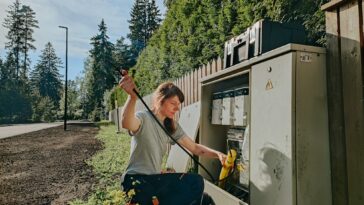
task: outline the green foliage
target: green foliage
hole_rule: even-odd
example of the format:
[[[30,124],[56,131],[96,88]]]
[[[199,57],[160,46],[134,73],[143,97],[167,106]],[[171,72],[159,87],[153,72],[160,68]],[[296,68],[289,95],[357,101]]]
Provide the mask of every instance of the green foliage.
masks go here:
[[[122,174],[126,167],[129,158],[130,146],[130,136],[124,133],[120,135],[115,134],[116,128],[113,124],[112,126],[101,127],[101,131],[99,133],[96,137],[97,139],[101,140],[104,144],[105,149],[93,156],[91,160],[87,161],[88,164],[92,166],[94,170],[100,178],[107,179],[111,177],[116,174]]]
[[[32,114],[31,99],[26,81],[22,81],[16,78],[15,59],[13,54],[9,53],[6,60],[0,67],[0,123],[11,123],[26,122],[30,120]]]
[[[82,119],[82,115],[83,111],[81,105],[81,99],[79,95],[80,92],[79,85],[81,81],[77,77],[75,81],[71,80],[68,81],[67,102],[67,119],[77,120],[78,119]],[[65,93],[63,91],[63,94],[59,104],[59,110],[57,113],[58,118],[61,119],[63,118],[64,114],[65,97]]]
[[[61,76],[59,73],[59,69],[61,66],[61,60],[57,56],[52,44],[48,42],[45,47],[40,56],[38,62],[33,70],[30,75],[30,85],[32,92],[32,104],[33,112],[32,121],[39,121],[52,122],[57,119],[57,112],[59,107],[59,103],[61,98],[62,85],[61,80]]]
[[[115,100],[118,100],[118,106],[122,106],[128,96],[119,89],[115,85],[119,79],[117,79],[118,73],[115,71],[122,69],[129,69],[136,64],[136,59],[142,49],[146,46],[147,42],[159,26],[161,21],[160,16],[160,12],[154,0],[135,0],[131,13],[131,18],[129,21],[130,34],[127,35],[131,42],[131,45],[126,45],[124,37],[119,38],[115,45],[109,42],[106,33],[106,26],[103,20],[99,26],[99,33],[90,40],[93,47],[90,51],[90,55],[85,64],[85,77],[81,84],[80,89],[81,96],[80,100],[84,118],[89,118],[97,121],[105,118],[107,111],[111,110],[115,108]],[[162,81],[160,75],[160,69],[147,74],[156,76],[145,84],[154,84]]]
[[[248,27],[260,19],[265,18],[281,22],[287,22],[296,23],[304,25],[312,44],[324,45],[324,34],[325,28],[324,15],[320,8],[322,4],[327,2],[327,0],[218,0],[180,0],[178,1],[171,0],[164,1],[168,8],[168,11],[162,24],[149,41],[147,46],[139,56],[137,64],[133,68],[136,72],[136,81],[139,87],[141,93],[146,94],[154,90],[159,83],[168,79],[175,79],[209,61],[223,55],[223,47],[226,40],[241,33]]]
[[[104,127],[113,125],[115,124],[111,121],[106,120],[102,120],[98,122],[95,124],[99,127],[103,127],[102,126]]]
[[[131,46],[135,57],[137,57],[142,50],[147,44],[147,43],[153,34],[158,28],[161,21],[160,15],[161,15],[156,5],[155,0],[135,0],[132,10],[130,14],[132,18],[128,21],[129,25],[130,33],[127,35],[131,42]]]
[[[145,27],[147,19],[146,10],[146,1],[144,0],[135,0],[132,10],[130,14],[132,18],[128,21],[129,23],[130,34],[128,34],[128,38],[131,40],[133,49],[135,49],[135,53],[138,53],[145,47],[146,43],[146,29]]]
[[[38,22],[35,18],[35,12],[28,6],[21,4],[19,0],[15,0],[13,4],[9,6],[9,10],[7,12],[7,16],[4,20],[3,26],[8,30],[6,37],[9,40],[6,43],[5,47],[8,51],[14,55],[16,74],[17,78],[21,77],[22,80],[26,79],[28,70],[28,66],[30,61],[28,57],[28,53],[30,49],[34,51],[35,47],[32,43],[35,41],[32,35],[34,31],[33,29],[38,27]],[[23,64],[21,71],[20,69],[20,64]]]
[[[35,18],[35,14],[37,14],[28,6],[22,6],[22,11],[24,19],[24,28],[23,26],[24,40],[22,50],[24,54],[23,65],[23,71],[22,73],[26,75],[28,71],[28,67],[30,63],[29,54],[29,50],[34,50],[36,49],[33,43],[35,40],[33,37],[34,28],[39,28],[38,26],[38,22]]]
[[[14,86],[15,88],[17,80],[16,77],[16,72],[14,55],[11,53],[9,53],[6,60],[2,65],[0,68],[0,89],[3,90],[11,90]]]
[[[0,55],[0,79],[2,79],[2,72],[4,67],[3,66],[3,61]]]
[[[83,119],[87,119],[92,111],[93,109],[93,105],[91,97],[92,87],[93,77],[92,73],[92,69],[93,59],[89,56],[84,63],[84,70],[83,72],[84,76],[80,83],[80,99],[81,107],[83,111],[82,113],[82,117]]]
[[[171,6],[176,0],[164,0],[163,2],[165,6],[169,9]]]
[[[108,40],[107,29],[105,22],[102,20],[99,26],[99,34],[91,38],[91,44],[93,47],[90,51],[90,58],[91,60],[86,63],[88,63],[87,67],[84,88],[86,92],[86,99],[87,100],[83,101],[85,110],[87,115],[91,114],[90,118],[95,121],[100,121],[98,120],[104,119],[105,115],[103,113],[104,108],[102,104],[105,91],[111,89],[116,82],[116,75],[112,53],[114,48],[113,44]]]
[[[29,98],[25,95],[20,90],[15,87],[14,88],[10,90],[0,89],[0,123],[12,123],[25,122],[29,120],[30,120],[32,114],[31,103],[31,99]]]
[[[34,92],[39,92],[40,97],[49,97],[53,104],[57,107],[59,106],[59,102],[61,98],[60,92],[62,89],[61,76],[59,73],[59,69],[61,66],[61,60],[57,57],[54,49],[51,43],[49,42],[45,45],[45,49],[42,52],[37,64],[34,69],[31,73],[31,86]]]
[[[32,120],[35,121],[49,122],[53,122],[56,120],[57,116],[57,108],[51,98],[47,96],[43,97],[37,96],[38,99],[33,108],[33,113]]]
[[[136,70],[134,78],[135,78],[137,86],[140,92],[139,93],[143,96],[149,94],[165,79],[169,77],[168,73],[162,71],[164,70],[162,64],[163,59],[161,56],[157,56],[160,54],[156,48],[149,45],[142,53],[139,58],[139,59],[136,65],[132,70]]]
[[[148,41],[156,30],[157,30],[161,22],[161,20],[160,15],[161,17],[160,11],[157,6],[155,0],[148,0],[146,3],[146,15],[147,13],[146,20],[146,39],[147,43]]]
[[[275,21],[282,22],[290,22],[304,25],[306,29],[309,38],[312,44],[320,45],[324,45],[325,21],[324,12],[322,12],[320,8],[323,4],[328,2],[328,0],[296,0],[292,1],[284,0],[266,0],[262,1],[256,0],[241,0],[238,7],[241,8],[239,13],[241,17],[238,22],[243,22],[252,23],[262,18],[267,18]]]
[[[130,200],[130,198],[126,193],[121,191],[120,188],[120,184],[117,182],[113,182],[115,183],[102,189],[99,189],[93,193],[89,199],[85,202],[81,200],[75,200],[68,203],[71,205],[127,205]]]
[[[97,122],[101,120],[102,119],[104,119],[103,109],[100,107],[95,107],[92,111],[89,116],[89,120],[90,119],[95,122]]]
[[[124,37],[120,37],[122,38],[118,39],[115,45],[113,53],[113,57],[115,65],[114,64],[115,69],[127,69],[135,65],[135,58],[131,49],[131,46],[127,45],[124,41],[125,40]]]
[[[100,132],[96,137],[104,143],[104,149],[96,154],[89,161],[88,159],[86,163],[93,167],[93,171],[99,179],[99,183],[95,187],[91,195],[86,202],[78,199],[70,202],[68,202],[72,205],[90,205],[103,204],[124,205],[128,201],[128,197],[124,193],[120,191],[120,185],[119,178],[126,167],[129,156],[130,144],[130,137],[125,133],[119,134],[119,135],[115,133],[116,127],[113,125],[106,126],[103,122],[100,123]]]
[[[109,98],[107,100],[107,108],[109,111],[115,109],[116,106],[115,101],[117,101],[117,107],[123,106],[126,101],[126,100],[128,96],[119,86],[115,86],[110,92]]]

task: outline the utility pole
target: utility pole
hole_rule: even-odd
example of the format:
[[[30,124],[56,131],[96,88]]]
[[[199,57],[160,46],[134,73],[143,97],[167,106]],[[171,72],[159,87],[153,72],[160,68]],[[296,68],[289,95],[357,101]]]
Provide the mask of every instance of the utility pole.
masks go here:
[[[59,28],[62,28],[66,30],[66,61],[65,78],[65,97],[64,114],[64,131],[68,130],[67,129],[67,92],[68,88],[67,84],[68,78],[67,79],[68,69],[68,27],[63,26],[59,26]]]

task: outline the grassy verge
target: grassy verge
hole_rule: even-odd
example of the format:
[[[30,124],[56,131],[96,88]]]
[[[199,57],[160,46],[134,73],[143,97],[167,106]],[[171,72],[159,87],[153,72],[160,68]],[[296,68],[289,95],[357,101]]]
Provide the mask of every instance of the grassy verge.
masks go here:
[[[92,157],[87,163],[88,164],[93,167],[94,172],[98,178],[99,183],[94,186],[93,192],[87,201],[76,199],[68,203],[71,205],[94,205],[98,204],[109,205],[125,205],[128,198],[124,193],[120,191],[120,177],[126,166],[129,158],[130,144],[130,137],[127,133],[116,134],[116,127],[113,125],[102,123],[100,125],[100,129],[99,133],[96,137],[104,143],[104,149]]]

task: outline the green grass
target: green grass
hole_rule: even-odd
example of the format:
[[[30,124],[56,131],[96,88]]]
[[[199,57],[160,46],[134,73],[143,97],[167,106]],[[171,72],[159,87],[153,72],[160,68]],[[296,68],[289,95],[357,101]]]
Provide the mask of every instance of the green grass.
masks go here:
[[[96,205],[100,204],[111,205],[124,205],[127,198],[120,190],[120,177],[125,169],[129,158],[130,146],[130,137],[127,133],[116,134],[116,126],[105,123],[99,123],[100,130],[96,138],[102,141],[104,145],[104,149],[99,152],[90,159],[85,162],[94,168],[93,170],[98,179],[99,183],[94,186],[93,192],[86,202],[78,199],[69,202],[70,205]]]
[[[100,131],[96,138],[100,140],[104,143],[104,149],[100,152],[93,156],[92,159],[86,162],[93,167],[95,173],[99,175],[102,178],[109,178],[116,174],[122,174],[126,167],[129,158],[130,148],[130,141],[131,137],[127,134],[123,133],[119,134],[116,134],[116,128],[113,124],[108,126],[100,126]]]

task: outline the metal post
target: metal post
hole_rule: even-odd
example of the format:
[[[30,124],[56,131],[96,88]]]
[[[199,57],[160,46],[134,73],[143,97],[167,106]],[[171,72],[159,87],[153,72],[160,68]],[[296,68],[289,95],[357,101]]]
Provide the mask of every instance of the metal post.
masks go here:
[[[117,100],[115,100],[115,105],[116,113],[116,117],[117,129],[116,133],[120,133],[120,129],[119,118],[119,112]]]
[[[68,77],[67,73],[68,75],[68,27],[63,26],[59,26],[59,28],[62,28],[66,30],[66,62],[65,79],[65,96],[64,119],[64,131],[68,130],[67,129],[67,100],[68,102],[67,97],[67,93],[68,87],[67,85]]]

